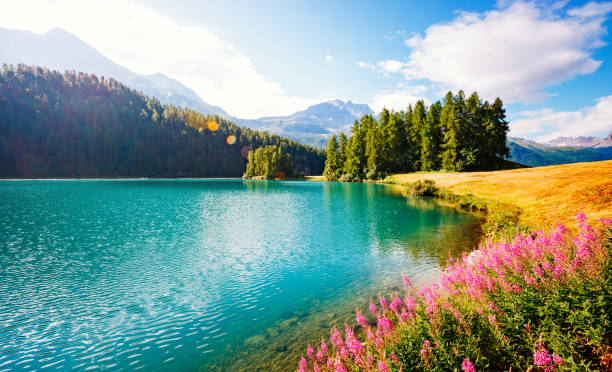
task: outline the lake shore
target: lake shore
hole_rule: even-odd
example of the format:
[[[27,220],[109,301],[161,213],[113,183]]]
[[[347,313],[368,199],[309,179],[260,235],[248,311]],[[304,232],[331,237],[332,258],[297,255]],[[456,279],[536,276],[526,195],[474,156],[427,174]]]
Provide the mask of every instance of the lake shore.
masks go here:
[[[417,288],[406,278],[407,294],[404,300],[395,293],[389,299],[371,303],[369,309],[376,322],[365,312],[357,312],[358,328],[346,330],[346,338],[335,328],[329,341],[333,347],[322,370],[344,367],[362,370],[396,370],[402,367],[418,370],[507,370],[509,366],[532,370],[572,370],[585,363],[600,366],[606,370],[612,366],[609,339],[610,333],[608,317],[604,315],[612,297],[612,264],[610,260],[612,198],[612,160],[502,171],[457,173],[425,172],[393,175],[378,183],[396,186],[405,197],[433,196],[460,209],[484,215],[483,229],[489,239],[469,256],[450,262],[441,278],[441,286]],[[317,370],[318,355],[327,345],[307,350],[308,359],[301,359],[299,371]],[[345,344],[353,349],[346,357]],[[598,319],[589,324],[585,319]]]
[[[534,229],[546,229],[559,224],[573,225],[574,216],[578,212],[582,212],[594,219],[609,217],[612,213],[612,161],[598,161],[600,162],[579,163],[499,171],[454,173],[434,172],[422,172],[391,175],[392,183],[401,185],[427,179],[434,181],[438,187],[454,194],[489,199],[520,208],[519,223]]]

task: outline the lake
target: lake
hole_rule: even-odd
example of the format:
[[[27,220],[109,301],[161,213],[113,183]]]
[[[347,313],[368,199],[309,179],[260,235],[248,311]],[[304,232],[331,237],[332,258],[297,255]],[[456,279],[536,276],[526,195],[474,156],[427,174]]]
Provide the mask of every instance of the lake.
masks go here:
[[[365,308],[370,298],[402,287],[402,272],[420,286],[436,280],[449,255],[458,256],[474,247],[480,227],[475,217],[437,204],[434,200],[403,198],[394,187],[370,184],[221,180],[106,180],[0,181],[0,370],[124,369],[169,370],[297,370],[297,361],[309,341],[315,343],[328,335],[331,325],[354,321],[355,306]]]

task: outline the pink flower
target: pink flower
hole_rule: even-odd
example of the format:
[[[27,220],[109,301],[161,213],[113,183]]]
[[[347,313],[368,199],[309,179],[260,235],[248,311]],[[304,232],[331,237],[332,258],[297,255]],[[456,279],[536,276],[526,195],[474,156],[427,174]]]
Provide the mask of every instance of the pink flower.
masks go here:
[[[412,285],[410,279],[406,276],[404,276],[403,279],[404,283],[407,288],[411,286]]]
[[[387,308],[388,306],[388,304],[384,297],[381,296],[380,299],[380,303],[382,308]]]
[[[383,332],[383,334],[387,333],[393,330],[394,326],[393,322],[389,319],[385,317],[382,317],[378,319],[377,325],[379,329]]]
[[[310,360],[314,360],[315,352],[313,347],[309,344],[308,343],[307,352],[308,357]]]
[[[371,299],[370,302],[369,309],[372,314],[373,315],[375,316],[377,311],[377,307],[376,304],[373,303]]]
[[[553,353],[552,355],[552,359],[555,364],[559,364],[563,365],[564,363],[563,359],[562,357],[558,355]]]
[[[495,315],[489,315],[488,318],[489,322],[493,325],[495,326],[497,325],[497,321]]]
[[[612,219],[604,218],[603,218],[599,219],[599,221],[600,223],[605,225],[612,224]]]
[[[346,369],[343,365],[339,357],[335,359],[335,372],[348,372]]]
[[[358,311],[357,310],[356,316],[356,320],[359,325],[365,328],[368,324],[364,316]]]
[[[320,348],[317,352],[316,356],[318,361],[322,363],[324,360],[324,354]]]
[[[408,295],[404,301],[406,306],[407,310],[411,312],[414,311],[415,305],[416,305],[416,301],[413,297]]]
[[[374,359],[372,355],[368,354],[367,356],[366,354],[366,361],[368,365],[371,365],[373,363]]]
[[[401,307],[403,303],[400,297],[395,297],[391,303],[390,306],[390,308],[392,311],[396,311]]]
[[[299,363],[299,371],[301,372],[306,371],[307,366],[307,362],[305,358],[302,357]]]
[[[324,340],[322,340],[321,345],[320,347],[323,354],[328,354],[328,350],[329,351],[327,346]]]
[[[533,358],[534,356],[534,364],[537,366],[545,366],[551,363],[551,358],[548,351],[544,348],[540,348],[539,350],[534,351]]]
[[[388,371],[386,363],[382,360],[379,360],[378,365],[378,371],[382,372],[386,372]]]
[[[462,363],[462,371],[467,372],[474,372],[476,371],[475,368],[469,359],[470,358],[465,358]]]
[[[428,340],[424,340],[423,346],[420,352],[421,356],[426,359],[427,359],[429,355],[431,352],[431,345],[429,341]]]
[[[586,222],[587,218],[585,214],[581,212],[576,215],[576,218],[579,223],[581,223],[581,224]]]
[[[397,362],[398,360],[397,356],[393,353],[392,354],[391,352],[389,356],[392,361]]]

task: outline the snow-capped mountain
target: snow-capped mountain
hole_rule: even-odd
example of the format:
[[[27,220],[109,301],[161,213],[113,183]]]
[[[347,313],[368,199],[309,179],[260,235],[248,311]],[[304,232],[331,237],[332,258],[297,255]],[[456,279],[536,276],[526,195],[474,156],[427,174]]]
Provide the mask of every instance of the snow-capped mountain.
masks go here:
[[[606,137],[602,138],[589,136],[567,137],[559,137],[550,141],[546,142],[547,145],[559,147],[563,146],[568,147],[593,147],[591,148],[612,147],[612,132]]]

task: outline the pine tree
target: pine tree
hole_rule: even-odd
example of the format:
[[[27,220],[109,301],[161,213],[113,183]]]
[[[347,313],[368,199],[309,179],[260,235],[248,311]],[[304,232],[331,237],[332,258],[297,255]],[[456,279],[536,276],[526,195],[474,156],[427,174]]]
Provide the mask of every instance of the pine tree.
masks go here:
[[[457,123],[456,123],[454,102],[455,98],[450,90],[445,97],[444,105],[441,112],[440,123],[444,132],[444,138],[443,151],[441,155],[442,168],[448,171],[456,171],[456,163],[459,157],[459,145]]]
[[[339,149],[339,145],[336,136],[333,134],[328,143],[327,156],[325,164],[325,168],[323,174],[327,180],[332,181],[338,180],[341,174],[340,174],[342,166]]]
[[[421,136],[427,113],[423,100],[419,100],[415,105],[411,116],[411,120],[409,126],[409,141],[410,145],[409,150],[409,160],[410,169],[414,170],[419,169],[420,165],[421,149],[421,143],[422,141]]]
[[[420,160],[421,170],[426,171],[434,170],[439,168],[439,157],[441,142],[440,117],[441,106],[440,102],[437,102],[430,107],[423,127],[421,133],[421,156]]]
[[[497,158],[497,163],[493,166],[500,166],[503,159],[510,157],[510,151],[507,144],[507,135],[509,128],[508,122],[506,120],[505,110],[501,100],[498,96],[491,106],[490,113],[492,124],[491,136],[493,137],[493,144],[494,154]]]
[[[344,164],[344,173],[350,176],[351,179],[356,181],[364,178],[365,174],[364,169],[365,169],[366,159],[365,151],[366,147],[365,140],[365,134],[364,125],[355,120],[352,129],[352,134],[347,145],[346,156],[346,160]],[[364,116],[360,121],[368,120],[368,116]]]
[[[346,160],[346,150],[348,142],[348,139],[346,135],[341,131],[338,138],[339,149],[340,159],[340,164],[342,164],[341,168],[343,168],[343,166]]]

